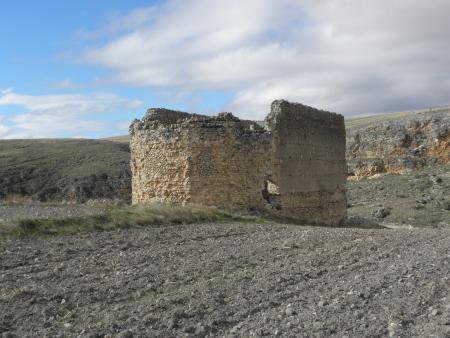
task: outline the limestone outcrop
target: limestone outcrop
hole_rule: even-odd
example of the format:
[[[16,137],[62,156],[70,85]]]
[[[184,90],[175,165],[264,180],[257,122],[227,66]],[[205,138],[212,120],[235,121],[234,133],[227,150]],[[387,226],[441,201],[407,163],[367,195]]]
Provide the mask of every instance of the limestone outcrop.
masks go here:
[[[440,109],[431,112],[413,113],[386,121],[347,128],[347,159],[350,175],[358,177],[392,172],[401,173],[409,169],[414,169],[434,164],[444,164],[450,162],[450,109]]]
[[[271,111],[263,123],[241,120],[228,113],[222,113],[214,117],[192,114],[164,109],[149,109],[142,120],[134,120],[130,127],[131,168],[132,172],[132,200],[134,204],[150,202],[194,203],[241,209],[269,209],[279,214],[311,222],[338,225],[346,218],[346,184],[347,168],[345,158],[345,133],[344,120],[341,115],[318,110],[304,105],[280,100],[272,102]]]

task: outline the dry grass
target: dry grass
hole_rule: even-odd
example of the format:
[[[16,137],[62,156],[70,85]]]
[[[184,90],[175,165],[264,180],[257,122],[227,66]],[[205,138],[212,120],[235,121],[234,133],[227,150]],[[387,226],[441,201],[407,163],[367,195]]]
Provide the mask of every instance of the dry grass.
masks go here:
[[[181,206],[162,204],[151,204],[144,206],[122,207],[113,207],[107,208],[101,215],[91,215],[76,217],[59,218],[49,219],[23,219],[15,221],[0,223],[0,239],[8,239],[20,237],[50,235],[63,235],[94,231],[110,230],[138,226],[155,226],[181,224],[189,224],[203,222],[255,222],[261,220],[258,217],[249,215],[242,215],[212,207],[193,205]]]
[[[0,203],[3,204],[9,205],[20,204],[29,204],[33,202],[31,196],[26,196],[19,194],[9,193],[11,194],[7,194],[4,198],[0,199]]]
[[[121,143],[129,143],[130,141],[129,136],[127,135],[122,135],[118,136],[114,136],[105,138],[102,139],[105,140]]]

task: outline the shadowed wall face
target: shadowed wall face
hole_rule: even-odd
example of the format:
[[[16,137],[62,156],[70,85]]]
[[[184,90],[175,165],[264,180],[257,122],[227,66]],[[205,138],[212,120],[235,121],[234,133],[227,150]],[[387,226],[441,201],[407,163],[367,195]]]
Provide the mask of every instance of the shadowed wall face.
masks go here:
[[[273,203],[279,205],[286,215],[307,220],[320,220],[320,222],[334,224],[338,223],[346,217],[346,187],[347,169],[345,157],[345,128],[343,116],[337,114],[321,111],[304,105],[290,103],[286,101],[275,101],[266,122],[273,135],[272,166],[273,170],[272,181],[278,188],[278,193],[271,197]]]
[[[346,218],[346,196],[345,185],[347,172],[345,158],[345,134],[344,121],[341,115],[321,111],[299,104],[292,104],[286,101],[274,101],[271,112],[266,119],[264,128],[252,121],[241,121],[229,113],[222,113],[215,117],[195,115],[161,109],[150,109],[142,121],[135,120],[130,126],[133,182],[133,203],[154,202],[195,203],[234,208],[245,208],[268,209],[279,214],[317,223],[338,224]]]

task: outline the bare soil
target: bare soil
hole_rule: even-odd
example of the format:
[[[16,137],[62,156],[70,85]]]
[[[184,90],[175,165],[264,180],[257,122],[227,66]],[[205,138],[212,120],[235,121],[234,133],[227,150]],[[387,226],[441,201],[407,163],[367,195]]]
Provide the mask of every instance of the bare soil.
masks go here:
[[[40,219],[73,217],[77,217],[89,215],[101,214],[101,210],[102,209],[79,204],[73,205],[49,205],[41,203],[30,203],[26,204],[0,204],[0,222],[17,220],[20,219]]]
[[[76,235],[5,241],[0,242],[0,332],[6,337],[226,337],[276,336],[291,337],[450,337],[450,231],[446,229],[366,229],[305,227],[286,225],[227,224],[203,224],[138,228]]]

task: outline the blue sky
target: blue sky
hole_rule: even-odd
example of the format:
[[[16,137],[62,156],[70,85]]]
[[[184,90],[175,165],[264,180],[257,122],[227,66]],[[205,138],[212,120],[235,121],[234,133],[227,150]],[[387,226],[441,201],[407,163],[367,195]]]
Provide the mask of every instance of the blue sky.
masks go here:
[[[18,123],[7,121],[10,118],[29,113],[30,109],[19,103],[0,105],[0,136],[25,137],[101,137],[126,133],[130,121],[143,115],[148,106],[163,106],[175,109],[193,110],[193,109],[218,111],[230,95],[220,91],[199,91],[184,102],[182,99],[173,100],[173,96],[161,94],[159,89],[112,82],[92,85],[98,79],[106,79],[112,76],[112,71],[105,68],[80,62],[79,58],[82,52],[87,48],[105,43],[110,35],[101,36],[93,38],[85,35],[94,34],[115,19],[125,15],[134,9],[157,5],[162,1],[126,0],[85,0],[69,1],[47,0],[32,1],[18,0],[2,2],[0,16],[0,41],[4,41],[0,56],[0,92],[7,93],[11,92],[36,97],[60,96],[75,94],[107,93],[131,101],[135,100],[140,102],[127,107],[119,104],[105,113],[98,113],[98,109],[93,109],[92,113],[81,117],[87,121],[105,121],[110,122],[82,130],[81,128],[58,130],[58,124],[51,130],[46,129],[44,125],[37,124],[35,128],[17,128]],[[1,132],[2,121],[5,128],[12,128],[3,136]]]
[[[64,54],[72,52],[85,47],[86,43],[75,34],[80,29],[94,30],[111,16],[120,11],[125,12],[137,6],[143,6],[149,2],[139,1],[91,1],[87,0],[73,1],[42,0],[38,1],[30,1],[18,0],[16,1],[3,1],[0,16],[0,39],[4,42],[0,59],[2,75],[1,80],[1,85],[7,88],[8,86],[21,89],[31,93],[47,93],[52,84],[65,78],[74,78],[83,81],[88,81],[94,74],[101,74],[101,69],[77,64],[64,59]]]
[[[0,4],[0,138],[77,137],[100,137],[125,134],[130,120],[141,117],[148,107],[165,107],[195,112],[214,114],[220,111],[232,111],[241,118],[263,119],[273,99],[283,98],[342,113],[347,116],[450,105],[450,82],[448,71],[450,22],[447,18],[450,8],[448,1],[436,0],[429,4],[416,0],[378,1],[324,0],[246,0],[167,0],[154,1],[132,0],[87,0],[67,1],[45,0],[5,0]]]

